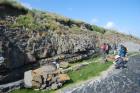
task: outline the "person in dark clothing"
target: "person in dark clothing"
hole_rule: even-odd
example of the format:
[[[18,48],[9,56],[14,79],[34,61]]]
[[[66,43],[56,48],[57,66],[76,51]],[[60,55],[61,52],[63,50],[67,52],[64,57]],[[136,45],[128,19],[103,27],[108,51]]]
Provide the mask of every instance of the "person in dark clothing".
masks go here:
[[[111,49],[111,46],[108,44],[106,44],[106,54],[108,55]]]
[[[118,69],[122,68],[126,68],[125,64],[127,63],[123,60],[123,58],[118,55],[116,55],[115,58],[115,68]]]

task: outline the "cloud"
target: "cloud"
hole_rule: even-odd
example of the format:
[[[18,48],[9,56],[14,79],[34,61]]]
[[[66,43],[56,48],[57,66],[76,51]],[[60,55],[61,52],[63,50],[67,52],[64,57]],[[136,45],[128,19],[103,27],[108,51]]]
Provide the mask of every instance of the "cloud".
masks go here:
[[[98,19],[97,18],[93,18],[90,22],[92,24],[94,24],[98,22]]]
[[[104,28],[109,29],[116,30],[114,31],[120,32],[126,34],[130,34],[130,32],[127,28],[121,27],[115,24],[114,22],[110,21],[108,22],[107,22],[105,26],[104,27]]]
[[[110,21],[109,22],[108,21],[104,27],[108,29],[116,29],[116,26],[114,22]]]
[[[27,8],[32,9],[32,8],[31,4],[25,2],[21,2],[21,4]]]
[[[124,34],[131,35],[138,37],[139,37],[139,33],[138,35],[136,31],[135,33],[132,28],[131,30],[131,28],[120,25],[116,25],[114,22],[110,21],[108,21],[103,27],[107,29],[116,30],[114,31],[120,32]]]

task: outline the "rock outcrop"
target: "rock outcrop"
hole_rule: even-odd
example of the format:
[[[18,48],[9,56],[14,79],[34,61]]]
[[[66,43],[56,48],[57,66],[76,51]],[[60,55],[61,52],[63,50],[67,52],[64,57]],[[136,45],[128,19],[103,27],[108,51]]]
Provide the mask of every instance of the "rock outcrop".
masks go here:
[[[46,31],[28,31],[24,28],[21,27],[13,28],[3,24],[0,26],[0,31],[1,31],[0,35],[1,43],[1,52],[2,56],[5,60],[2,67],[2,71],[5,73],[1,73],[1,77],[0,80],[1,84],[6,83],[12,82],[21,79],[23,79],[23,75],[25,71],[35,69],[48,63],[50,63],[56,60],[57,60],[62,64],[64,68],[67,68],[69,62],[75,62],[89,57],[95,54],[96,45],[97,41],[95,32],[85,31],[77,32],[69,30],[63,31],[54,31],[46,29]],[[7,21],[7,20],[12,23],[16,20],[16,17],[8,16],[3,20]],[[17,73],[16,79],[15,76],[11,74],[13,73]],[[67,62],[64,64],[60,62],[62,62]],[[9,78],[13,76],[13,79]],[[15,70],[18,69],[20,70]]]
[[[32,63],[37,61],[36,59],[40,60],[41,59],[49,58],[54,57],[54,56],[63,54],[65,55],[70,54],[74,55],[75,54],[79,55],[84,54],[88,54],[91,50],[95,50],[97,41],[94,33],[90,32],[82,32],[77,34],[77,33],[70,34],[70,32],[60,35],[56,33],[51,31],[46,32],[42,32],[40,35],[40,32],[34,31],[36,32],[28,32],[22,29],[8,29],[5,27],[1,27],[1,31],[0,35],[3,40],[2,42],[3,44],[4,57],[13,64],[14,63],[16,64],[11,66],[15,66],[10,68],[19,67],[25,64]],[[83,33],[85,34],[82,34]],[[45,34],[47,35],[44,35]]]
[[[97,46],[99,46],[99,43],[108,40],[107,38],[110,34],[109,35],[105,33],[106,29],[91,25],[80,21],[76,21],[62,16],[59,16],[55,14],[47,12],[47,13],[39,11],[33,10],[35,11],[29,10],[27,9],[22,6],[14,1],[11,3],[7,2],[7,0],[2,0],[2,4],[0,0],[0,12],[1,10],[0,18],[0,85],[16,81],[24,78],[24,73],[24,72],[28,71],[25,75],[25,76],[29,74],[32,78],[30,79],[34,81],[35,82],[28,82],[28,79],[25,78],[26,82],[28,86],[33,86],[38,88],[42,88],[39,86],[45,87],[46,85],[42,80],[42,75],[46,75],[47,72],[44,73],[42,69],[44,65],[54,62],[59,63],[60,68],[67,69],[61,71],[66,72],[70,71],[69,67],[69,63],[71,63],[79,61],[88,58],[96,53]],[[54,78],[58,78],[54,80],[59,80],[59,82],[55,82],[51,83],[51,89],[55,89],[63,84],[61,81],[64,81],[68,79],[67,75],[59,73],[58,75],[58,72],[56,76],[57,77],[53,76],[53,80]],[[76,70],[83,66],[87,65],[86,64],[82,64],[82,65],[74,67],[75,69]],[[48,65],[47,65],[48,69],[44,71],[48,71],[52,69]],[[49,82],[53,82],[49,79],[49,75],[45,80],[50,80]],[[40,72],[38,72],[38,69],[43,73],[45,74],[40,74]],[[37,71],[38,74],[31,74],[36,71]],[[105,37],[101,36],[105,35]],[[98,30],[100,31],[95,31]],[[113,36],[115,35],[110,35]]]
[[[33,70],[32,70],[25,72],[24,77],[24,81],[26,89],[27,88],[31,88],[46,89],[56,89],[60,88],[63,84],[65,82],[71,79],[69,77],[67,74],[61,74],[59,70],[57,69],[55,65],[51,64],[47,64],[46,66],[41,66],[43,67]]]

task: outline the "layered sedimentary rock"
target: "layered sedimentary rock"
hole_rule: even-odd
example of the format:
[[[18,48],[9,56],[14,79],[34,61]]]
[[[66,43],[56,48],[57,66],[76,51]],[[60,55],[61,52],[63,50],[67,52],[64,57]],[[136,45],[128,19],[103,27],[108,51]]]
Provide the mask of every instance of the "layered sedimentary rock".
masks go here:
[[[95,54],[96,45],[97,41],[96,36],[94,32],[86,31],[77,32],[69,30],[64,31],[64,29],[59,31],[55,31],[46,29],[45,31],[27,31],[27,29],[19,27],[15,28],[12,28],[6,25],[2,24],[1,23],[0,29],[1,51],[1,55],[4,59],[4,63],[0,66],[2,70],[1,69],[1,74],[2,78],[0,79],[0,83],[7,83],[13,81],[17,79],[22,79],[23,77],[24,72],[28,70],[37,68],[50,62],[57,60],[60,62],[74,62],[82,59],[87,58],[94,54]],[[16,17],[8,16],[3,19],[8,22],[8,21],[12,23],[16,20]],[[15,77],[13,80],[9,79],[11,76]],[[17,73],[16,77],[11,74],[13,73]],[[15,69],[19,69],[20,68],[19,72]],[[7,75],[6,76],[6,77],[3,76]]]
[[[61,74],[59,70],[60,69],[57,69],[55,65],[51,64],[46,64],[48,65],[43,66],[40,68],[33,70],[32,70],[25,72],[24,77],[24,81],[26,89],[27,88],[31,88],[46,89],[57,89],[63,85],[63,83],[71,79],[69,77],[67,74]]]
[[[34,69],[56,60],[60,62],[61,67],[66,68],[67,68],[68,64],[66,63],[71,62],[73,62],[89,57],[94,54],[95,54],[96,42],[96,38],[94,33],[86,32],[75,33],[69,34],[70,32],[65,33],[63,34],[59,34],[55,32],[51,31],[37,32],[39,31],[31,32],[27,32],[26,30],[22,29],[9,29],[9,28],[5,26],[1,26],[0,28],[1,34],[0,32],[1,44],[1,53],[3,58],[5,59],[1,66],[1,74],[0,83],[3,84],[12,82],[23,78],[24,74],[25,71]],[[48,87],[51,89],[55,89],[62,86],[63,82],[55,82],[50,86]],[[41,82],[40,85],[35,83],[36,81],[31,83],[35,85],[33,86],[39,88],[44,88],[46,85]],[[57,77],[53,77],[52,79],[57,78],[64,78],[65,74],[58,74]],[[41,80],[41,78],[36,77],[37,82]],[[37,74],[38,77],[42,76],[38,74]],[[38,86],[43,86],[41,87]]]
[[[76,55],[78,56],[79,55],[85,54],[85,58],[89,52],[93,51],[93,54],[96,47],[96,41],[95,34],[93,33],[88,32],[84,32],[84,34],[81,33],[77,34],[71,34],[67,33],[60,35],[54,32],[50,31],[41,33],[36,31],[34,32],[28,32],[22,29],[8,29],[5,27],[1,27],[1,38],[4,40],[0,41],[4,44],[2,45],[3,53],[4,57],[11,63],[13,67],[9,66],[12,68],[21,66],[25,64],[37,62],[35,61],[47,58],[50,58],[58,55],[62,55],[62,53],[65,57],[65,53],[67,56],[68,54],[72,56],[69,58],[71,58]],[[18,66],[15,66],[16,64]],[[47,35],[44,35],[45,34]],[[15,65],[14,64],[15,62]]]

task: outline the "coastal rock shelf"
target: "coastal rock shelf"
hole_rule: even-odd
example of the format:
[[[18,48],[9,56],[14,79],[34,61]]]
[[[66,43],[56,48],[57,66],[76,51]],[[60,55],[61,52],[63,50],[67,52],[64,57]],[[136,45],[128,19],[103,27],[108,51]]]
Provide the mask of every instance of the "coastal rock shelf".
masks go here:
[[[140,75],[140,55],[136,55],[138,56],[134,56],[129,59],[127,66],[127,68],[123,69],[119,69],[113,70],[113,72],[109,74],[110,75],[105,78],[101,80],[97,80],[92,82],[92,81],[89,82],[81,85],[81,86],[75,88],[65,89],[60,93],[140,93],[140,77],[139,79]]]

